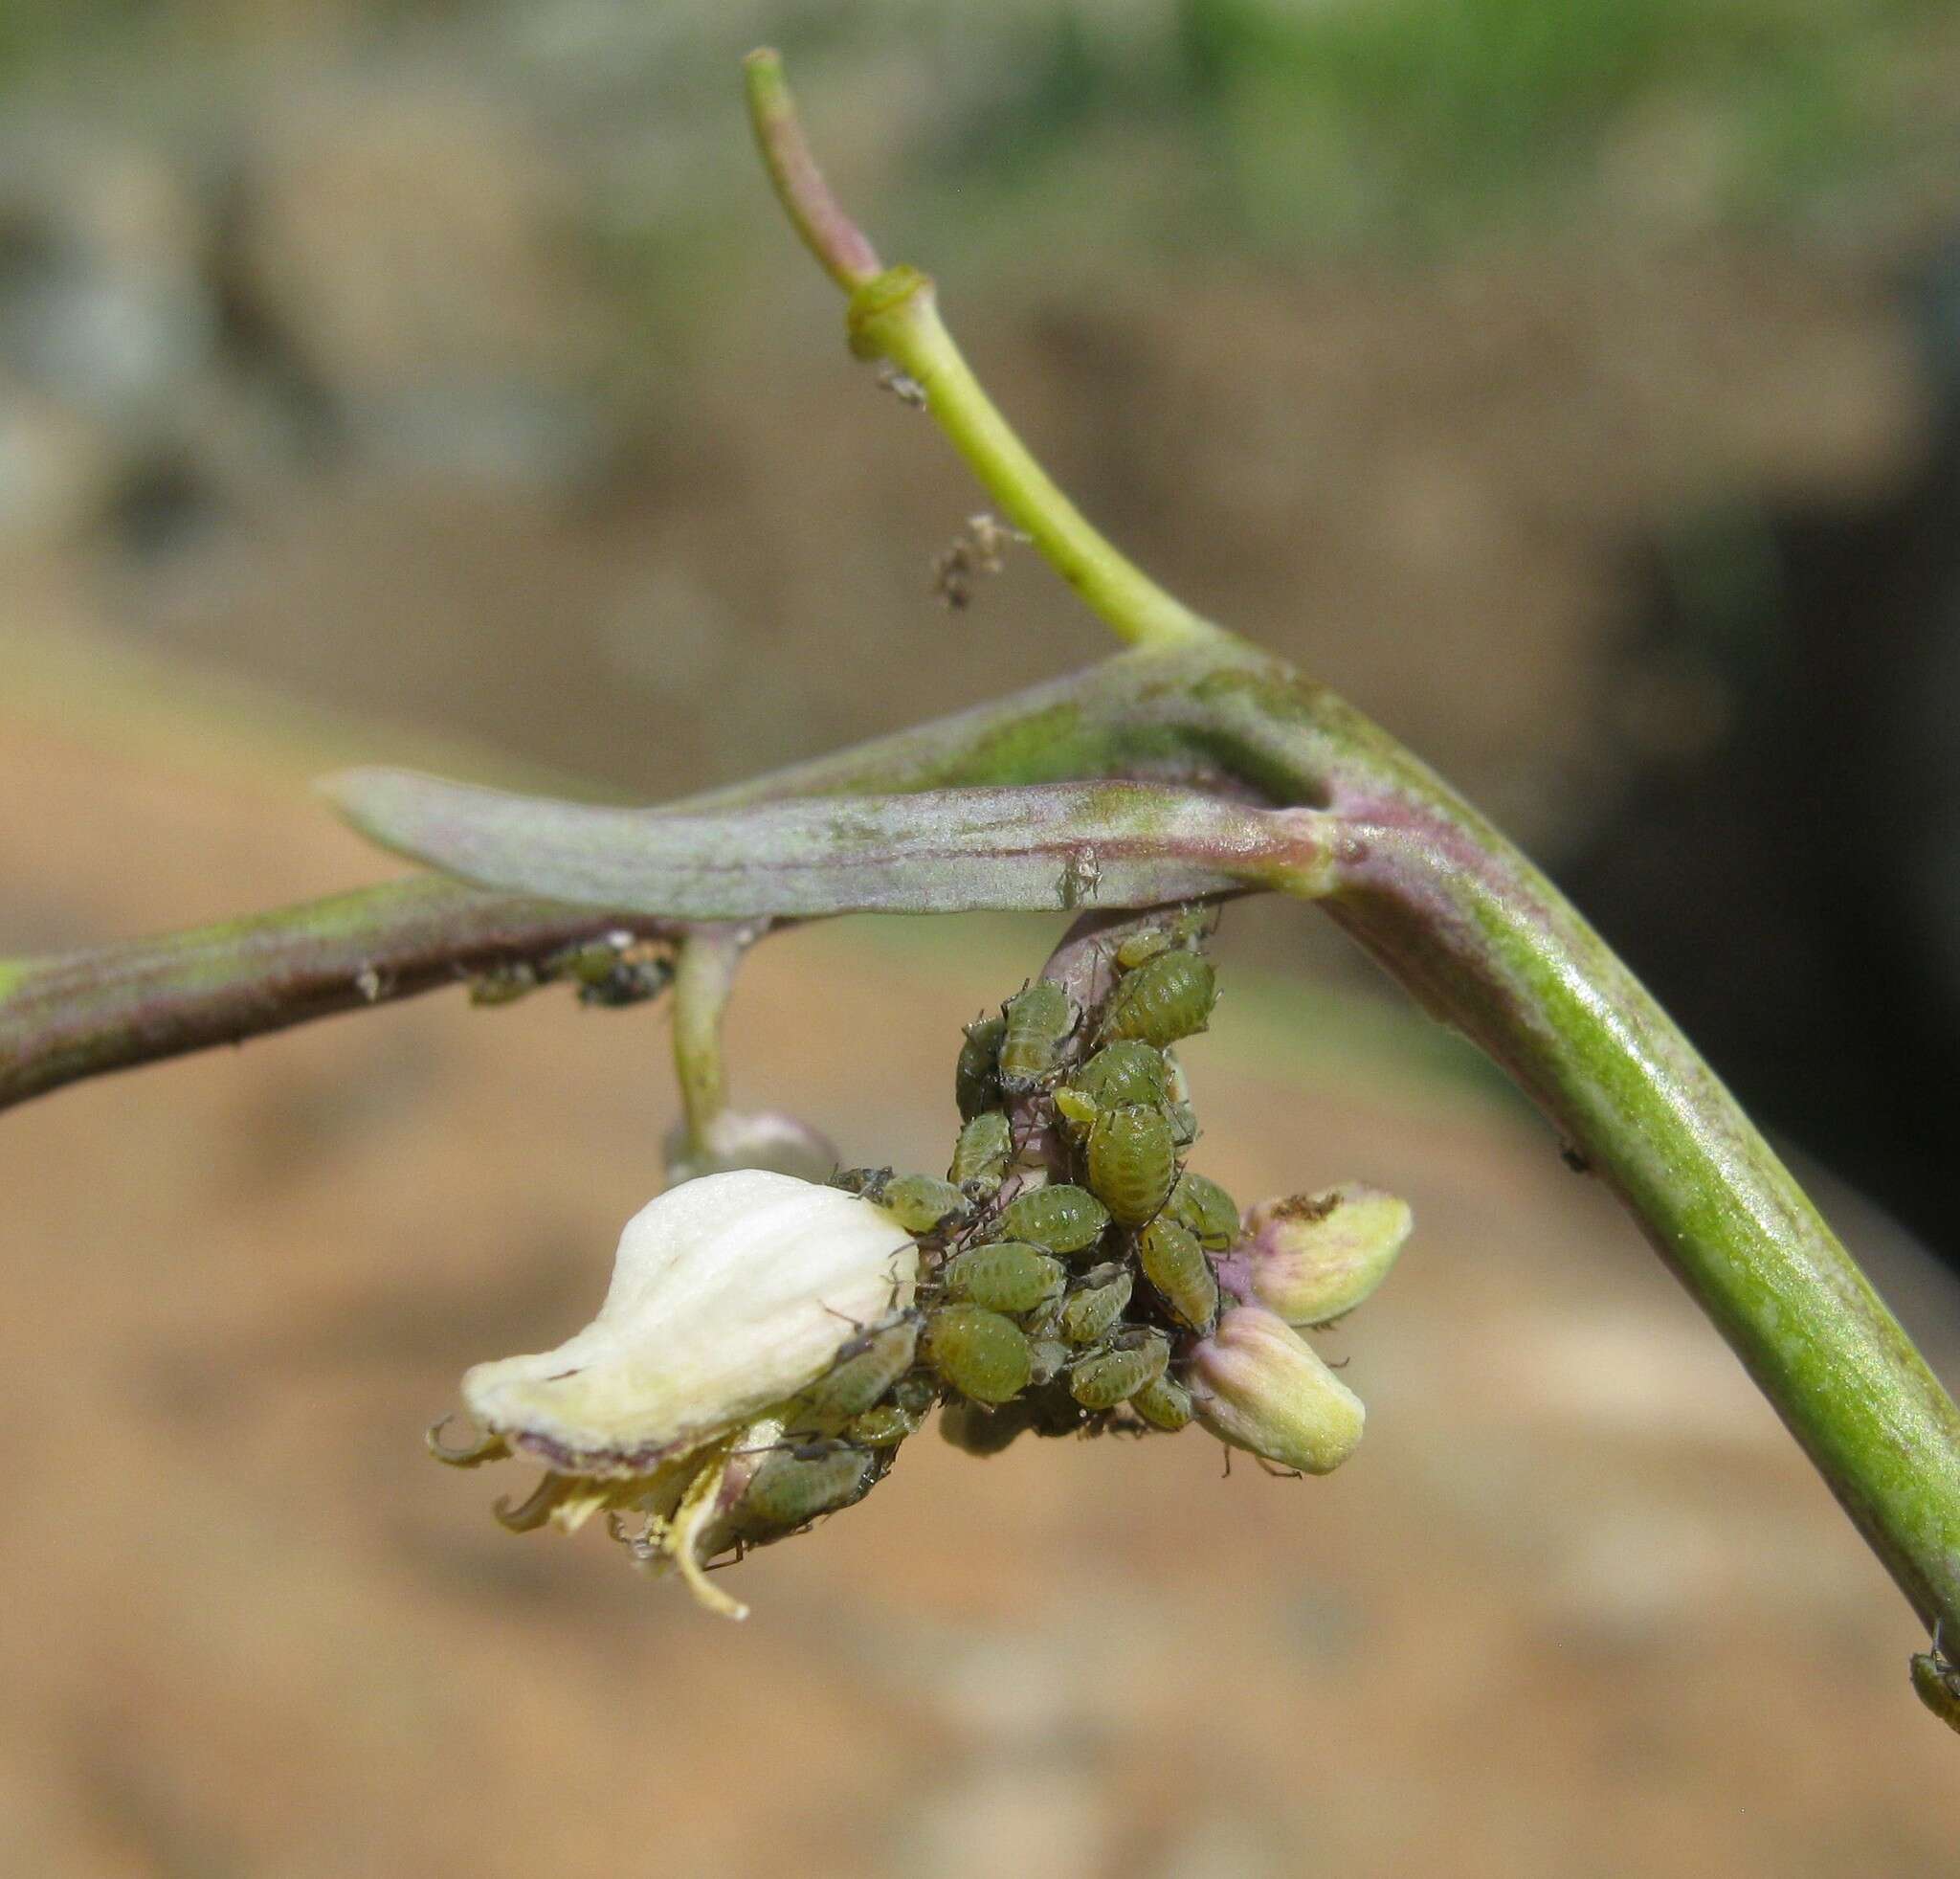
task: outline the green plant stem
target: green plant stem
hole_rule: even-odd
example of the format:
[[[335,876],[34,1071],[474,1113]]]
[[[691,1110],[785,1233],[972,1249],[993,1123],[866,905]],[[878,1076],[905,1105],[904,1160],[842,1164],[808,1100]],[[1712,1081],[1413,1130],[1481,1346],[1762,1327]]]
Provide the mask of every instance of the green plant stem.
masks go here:
[[[1007,519],[1031,540],[1095,614],[1126,644],[1166,648],[1201,643],[1222,632],[1155,583],[1093,526],[1039,465],[982,389],[940,317],[933,281],[913,268],[888,270],[854,293],[847,318],[854,349],[863,356],[882,359],[911,378],[924,393],[926,407]]]
[[[713,1155],[712,1128],[726,1107],[726,1082],[722,1045],[722,1024],[740,965],[749,946],[766,930],[766,923],[725,923],[691,928],[678,949],[673,988],[673,1040],[677,1078],[680,1093],[686,1159],[705,1164]]]

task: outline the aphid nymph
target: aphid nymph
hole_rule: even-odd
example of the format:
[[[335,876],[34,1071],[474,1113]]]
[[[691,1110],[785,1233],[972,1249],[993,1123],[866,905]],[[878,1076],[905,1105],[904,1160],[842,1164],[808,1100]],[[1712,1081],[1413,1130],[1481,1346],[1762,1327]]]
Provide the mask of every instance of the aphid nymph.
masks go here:
[[[1036,980],[1009,1001],[1004,1010],[1006,1028],[1000,1046],[998,1063],[1001,1086],[1011,1094],[1023,1094],[1040,1087],[1053,1077],[1058,1065],[1061,1046],[1075,1030],[1080,1015],[1074,1001],[1061,987],[1047,980]]]
[[[925,1356],[947,1384],[965,1396],[981,1403],[995,1404],[1013,1398],[1027,1386],[1033,1366],[1028,1339],[1008,1316],[975,1305],[958,1304],[940,1308],[928,1317],[924,1340]]]
[[[1198,952],[1172,951],[1161,953],[1121,980],[1106,1006],[1100,1036],[1105,1041],[1130,1038],[1161,1048],[1206,1030],[1216,996],[1215,973],[1209,960]]]
[[[1159,1107],[1138,1104],[1101,1111],[1090,1132],[1086,1149],[1089,1186],[1120,1224],[1137,1227],[1155,1218],[1167,1201],[1178,1174],[1175,1140],[1168,1118]]]
[[[1080,1252],[1095,1244],[1108,1223],[1108,1211],[1095,1196],[1078,1185],[1052,1184],[1019,1194],[1001,1212],[992,1225],[998,1238],[1027,1241],[1062,1255]]]

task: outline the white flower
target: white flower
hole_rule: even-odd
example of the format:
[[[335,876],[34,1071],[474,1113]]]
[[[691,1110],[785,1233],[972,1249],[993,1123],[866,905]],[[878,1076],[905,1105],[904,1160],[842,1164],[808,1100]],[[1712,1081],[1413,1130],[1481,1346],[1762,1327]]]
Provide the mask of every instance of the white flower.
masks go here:
[[[475,1448],[436,1453],[471,1465],[520,1449],[548,1462],[551,1471],[522,1508],[499,1510],[510,1526],[577,1525],[599,1510],[648,1517],[637,1550],[650,1564],[677,1563],[707,1602],[739,1617],[742,1609],[700,1577],[721,1513],[750,1471],[741,1454],[780,1433],[769,1415],[824,1376],[858,1329],[910,1304],[918,1274],[918,1246],[879,1206],[843,1191],[764,1170],[742,1170],[691,1179],[656,1198],[625,1226],[611,1285],[595,1321],[551,1351],[476,1365],[463,1378],[462,1397],[486,1436]]]

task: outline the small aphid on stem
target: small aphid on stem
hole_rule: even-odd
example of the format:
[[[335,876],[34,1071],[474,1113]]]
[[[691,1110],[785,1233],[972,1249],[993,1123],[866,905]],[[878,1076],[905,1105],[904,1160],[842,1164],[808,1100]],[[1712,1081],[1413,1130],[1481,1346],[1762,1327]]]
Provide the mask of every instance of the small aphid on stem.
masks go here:
[[[951,611],[962,611],[971,602],[976,579],[1000,573],[1005,566],[1005,550],[1012,544],[1026,544],[1032,539],[985,512],[969,516],[965,527],[934,561],[932,592]]]

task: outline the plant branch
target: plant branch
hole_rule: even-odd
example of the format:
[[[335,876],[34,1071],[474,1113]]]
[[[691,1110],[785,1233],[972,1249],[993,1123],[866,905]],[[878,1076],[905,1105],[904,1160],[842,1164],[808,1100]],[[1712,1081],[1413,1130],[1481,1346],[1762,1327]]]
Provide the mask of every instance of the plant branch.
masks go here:
[[[1024,446],[982,389],[940,318],[932,280],[908,265],[880,270],[870,245],[832,198],[809,152],[777,56],[766,49],[749,56],[746,70],[750,113],[762,157],[793,225],[835,280],[851,293],[846,324],[854,351],[865,359],[881,359],[918,384],[929,411],[1010,522],[1026,535],[1092,609],[1129,645],[1168,648],[1199,644],[1223,633],[1151,580],[1086,520]]]
[[[123,942],[22,965],[17,977],[0,980],[0,1109],[79,1079],[257,1035],[514,968],[538,969],[568,949],[621,929],[637,936],[663,937],[679,930],[675,923],[523,897],[488,895],[451,881],[424,877],[146,940]]]
[[[867,236],[843,211],[815,163],[788,89],[778,53],[762,47],[745,58],[746,98],[753,135],[766,170],[788,219],[827,274],[848,294],[883,272],[884,268]]]
[[[535,969],[567,948],[617,930],[678,941],[687,922],[486,891],[425,876],[186,931],[0,966],[0,1109],[80,1080],[518,968]],[[1020,695],[676,805],[702,812],[813,794],[1044,783],[1102,775],[1147,775],[1213,789],[1233,787],[1207,756],[1169,724],[1163,707],[1178,682],[1155,656],[1133,655]]]

